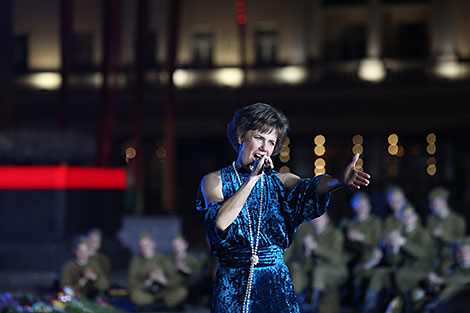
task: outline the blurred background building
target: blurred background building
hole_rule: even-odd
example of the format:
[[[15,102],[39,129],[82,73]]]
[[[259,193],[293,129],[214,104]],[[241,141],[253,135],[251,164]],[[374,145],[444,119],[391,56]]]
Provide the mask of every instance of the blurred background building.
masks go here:
[[[290,139],[275,162],[278,169],[308,176],[324,173],[339,174],[357,151],[362,154],[358,166],[373,175],[373,183],[369,188],[377,213],[385,213],[384,187],[393,182],[402,186],[423,217],[428,213],[426,193],[435,185],[445,185],[452,190],[451,202],[456,210],[468,215],[470,203],[470,2],[466,0],[295,0],[291,1],[125,0],[2,0],[0,4],[0,67],[2,71],[0,78],[0,165],[66,165],[122,167],[128,172],[126,190],[76,191],[46,191],[2,190],[2,254],[12,256],[12,241],[27,244],[44,258],[43,268],[55,253],[53,245],[45,256],[30,237],[39,231],[36,225],[26,222],[45,213],[61,217],[49,228],[41,229],[43,243],[60,242],[95,225],[102,227],[108,237],[114,238],[126,215],[172,215],[181,220],[182,230],[195,244],[204,245],[204,230],[195,213],[194,200],[200,180],[205,173],[227,165],[235,156],[225,136],[225,128],[235,109],[254,102],[267,102],[284,111],[291,121]],[[349,191],[342,191],[332,202],[332,215],[338,217],[349,213]]]

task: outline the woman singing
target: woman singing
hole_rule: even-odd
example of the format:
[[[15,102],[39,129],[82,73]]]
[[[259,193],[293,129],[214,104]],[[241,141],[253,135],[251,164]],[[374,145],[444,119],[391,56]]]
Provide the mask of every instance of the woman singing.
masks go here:
[[[302,179],[294,174],[271,172],[273,164],[270,156],[278,154],[287,136],[288,120],[284,114],[267,104],[257,103],[237,110],[227,130],[228,138],[238,155],[236,160],[227,167],[207,174],[202,180],[197,199],[197,208],[203,215],[212,253],[218,257],[220,265],[216,274],[211,312],[223,313],[230,312],[300,312],[287,267],[283,261],[283,254],[292,242],[296,230],[303,222],[311,220],[322,215],[327,208],[331,192],[346,185],[358,189],[369,184],[370,175],[356,170],[354,166],[359,156],[357,153],[340,178],[335,178],[325,175]]]

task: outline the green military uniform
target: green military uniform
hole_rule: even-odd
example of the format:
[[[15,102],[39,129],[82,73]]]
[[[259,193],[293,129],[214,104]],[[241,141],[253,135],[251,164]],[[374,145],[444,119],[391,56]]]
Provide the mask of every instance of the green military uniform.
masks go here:
[[[301,225],[296,232],[293,242],[284,254],[284,259],[285,263],[289,265],[290,263],[294,262],[298,262],[303,259],[304,254],[303,245],[303,238],[308,234],[313,233],[315,229],[310,222],[306,222]]]
[[[398,219],[394,213],[387,215],[384,224],[383,238],[386,239],[386,235],[387,237],[392,231],[397,230],[401,232],[403,228],[400,219]],[[422,225],[420,220],[419,218],[418,223],[418,224]]]
[[[415,229],[405,235],[406,239],[406,243],[401,248],[400,259],[400,267],[397,271],[395,280],[398,288],[401,292],[408,292],[418,285],[419,282],[427,278],[427,275],[432,271],[435,258],[435,252],[432,250],[433,242],[432,238],[426,229],[419,225],[417,225]]]
[[[312,288],[321,291],[330,286],[340,285],[347,277],[347,270],[342,255],[344,243],[344,238],[342,233],[333,226],[328,225],[322,233],[317,234],[310,223],[306,223],[297,235],[292,248],[292,254],[288,262],[295,291],[299,293],[304,291],[310,283]],[[305,256],[303,250],[303,239],[307,234],[312,234],[317,244],[317,247],[310,256]]]
[[[350,260],[353,264],[353,271],[355,278],[361,279],[370,276],[370,271],[363,270],[363,264],[371,259],[374,249],[378,248],[382,235],[382,221],[377,217],[372,214],[370,214],[366,219],[362,220],[355,219],[348,222],[345,224],[346,231],[353,230],[360,232],[364,234],[364,240],[360,242],[348,240],[346,243],[346,247]]]
[[[465,235],[466,229],[466,221],[464,217],[450,209],[449,215],[445,218],[442,219],[433,214],[429,219],[426,227],[431,235],[438,226],[443,228],[442,236],[438,238],[436,237],[437,254],[440,262],[438,270],[439,273],[444,274],[453,262],[452,250],[452,246],[457,243],[458,240]]]
[[[291,278],[293,282],[295,292],[299,294],[304,291],[308,284],[308,277],[305,276],[307,272],[311,271],[311,266],[305,267],[303,262],[304,258],[303,238],[308,234],[312,234],[315,229],[311,223],[308,222],[301,225],[296,232],[293,242],[284,254],[284,260],[288,267],[290,272]]]
[[[401,235],[405,237],[405,242],[398,251],[392,251],[393,247],[389,244],[385,246],[384,256],[382,260],[381,266],[373,269],[367,292],[364,301],[364,313],[376,312],[379,304],[379,296],[382,289],[393,287],[393,281],[395,281],[397,287],[405,298],[406,305],[407,309],[412,309],[412,301],[409,295],[411,290],[418,285],[418,283],[426,279],[427,275],[432,269],[434,257],[432,249],[432,239],[426,230],[418,223],[412,231],[407,233],[403,231]]]
[[[467,268],[459,266],[452,270],[450,274],[446,278],[444,283],[445,287],[441,293],[439,298],[447,299],[466,288],[467,288],[470,283],[470,268]]]
[[[61,286],[64,287],[68,286],[69,287],[85,296],[89,296],[94,292],[103,293],[110,286],[110,282],[102,272],[100,268],[93,263],[88,262],[88,265],[80,265],[74,261],[69,261],[63,266],[61,274]],[[87,267],[97,274],[97,279],[93,281],[88,280],[84,286],[80,286],[79,281],[84,275],[85,270]]]
[[[93,263],[98,267],[102,270],[101,271],[108,281],[111,282],[111,264],[110,260],[107,256],[100,252],[96,252],[94,255],[90,256],[89,261],[89,263]]]
[[[174,307],[183,302],[188,297],[188,290],[181,286],[181,277],[169,259],[161,254],[156,253],[151,259],[146,259],[140,255],[133,258],[130,265],[129,274],[129,293],[131,301],[137,305],[144,306],[153,304],[156,300],[163,300],[166,306],[170,308]],[[162,286],[154,292],[146,285],[146,281],[150,273],[156,269],[161,268],[168,280],[168,284],[166,286]]]
[[[434,254],[432,248],[432,239],[427,231],[418,224],[414,230],[408,233],[403,233],[406,240],[405,244],[401,247],[399,253],[392,253],[386,248],[385,254],[381,266],[374,270],[369,286],[369,289],[380,291],[385,288],[392,287],[391,274],[396,272],[396,279],[397,287],[403,292],[409,291],[417,285],[422,280],[426,278],[428,273],[432,270],[434,258]]]
[[[190,269],[190,273],[185,273],[178,271],[179,277],[180,275],[181,284],[186,287],[190,287],[195,285],[201,281],[203,273],[203,263],[194,253],[188,252],[185,257],[183,263]],[[168,257],[173,265],[176,266],[176,257],[173,253]]]
[[[399,252],[395,254],[388,250],[388,246],[386,248],[385,254],[382,260],[382,264],[378,267],[373,269],[371,277],[368,288],[372,290],[379,291],[383,290],[383,289],[392,287],[392,280],[391,275],[398,269],[401,262],[403,256]]]
[[[396,213],[392,213],[388,215],[385,220],[384,227],[383,235],[385,236],[391,232],[391,231],[396,230],[401,231],[402,227],[400,219],[394,214]]]
[[[384,254],[380,266],[373,269],[372,271],[371,278],[369,284],[369,288],[375,290],[380,290],[383,288],[391,287],[390,274],[396,270],[399,264],[399,259],[396,254],[392,254],[388,246],[386,246],[389,234],[393,231],[398,231],[402,232],[402,225],[400,220],[394,213],[390,213],[386,218],[384,223],[384,227],[381,245],[385,245]]]

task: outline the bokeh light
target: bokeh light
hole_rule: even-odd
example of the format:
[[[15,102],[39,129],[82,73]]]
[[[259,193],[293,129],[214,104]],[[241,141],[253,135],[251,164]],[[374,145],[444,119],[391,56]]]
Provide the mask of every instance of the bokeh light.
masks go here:
[[[317,135],[314,140],[314,142],[316,145],[321,146],[325,144],[326,140],[324,136],[322,135]]]
[[[362,136],[358,134],[359,135],[355,135],[352,140],[353,144],[358,145],[362,145],[363,143],[363,138]]]
[[[392,134],[390,135],[389,135],[388,139],[388,143],[391,145],[397,145],[398,143],[398,135],[396,134]]]
[[[325,154],[326,150],[324,146],[316,146],[314,150],[315,154],[318,156],[323,156]]]
[[[393,144],[389,146],[388,149],[389,154],[394,155],[396,155],[398,152],[398,146],[394,144]]]

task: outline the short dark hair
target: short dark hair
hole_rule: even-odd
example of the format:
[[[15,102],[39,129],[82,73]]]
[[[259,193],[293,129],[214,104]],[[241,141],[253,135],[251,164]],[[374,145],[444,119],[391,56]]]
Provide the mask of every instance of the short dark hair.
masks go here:
[[[268,132],[274,129],[278,131],[278,136],[274,150],[273,155],[279,154],[283,144],[286,140],[289,127],[289,122],[285,114],[269,105],[264,103],[256,103],[244,107],[234,112],[233,120],[227,125],[227,134],[229,141],[236,152],[239,153],[239,144],[238,139],[244,137],[249,130],[258,130],[262,132]]]

